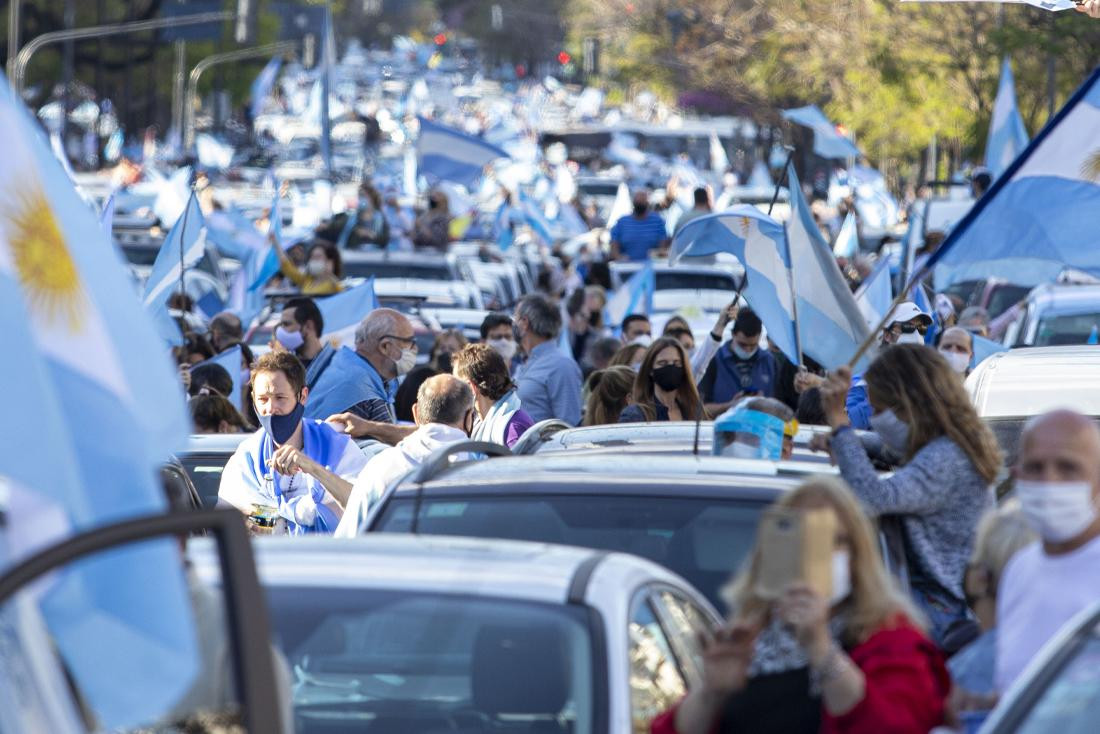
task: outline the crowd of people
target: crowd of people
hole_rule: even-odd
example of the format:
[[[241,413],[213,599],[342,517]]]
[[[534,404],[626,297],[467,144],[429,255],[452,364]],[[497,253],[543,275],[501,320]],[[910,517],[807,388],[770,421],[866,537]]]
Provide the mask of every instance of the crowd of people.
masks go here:
[[[701,340],[682,316],[671,316],[658,333],[647,313],[631,313],[614,325],[604,323],[608,293],[601,268],[586,262],[586,278],[541,278],[542,288],[521,298],[511,313],[491,312],[480,325],[478,341],[471,343],[460,329],[439,332],[427,360],[421,361],[413,324],[403,312],[380,307],[363,316],[349,345],[328,342],[318,299],[341,290],[340,247],[319,241],[303,249],[304,266],[280,251],[283,274],[302,294],[285,302],[267,352],[255,358],[233,313],[221,313],[176,349],[196,432],[249,432],[223,472],[219,498],[252,519],[275,516],[285,533],[353,536],[388,486],[442,448],[473,440],[513,447],[531,426],[550,419],[572,426],[671,421],[714,421],[714,452],[738,458],[790,459],[799,425],[822,427],[809,447],[829,454],[839,476],[811,479],[778,503],[789,511],[827,510],[835,519],[831,596],[797,583],[776,599],[759,594],[760,547],[728,585],[729,622],[704,642],[703,681],[651,725],[654,732],[772,731],[925,732],[944,724],[974,729],[1045,645],[1073,615],[1099,600],[1093,563],[1100,560],[1100,431],[1092,420],[1065,409],[1038,417],[1024,427],[1013,467],[1007,467],[997,440],[972,405],[963,384],[974,359],[975,339],[997,328],[985,314],[936,297],[931,311],[904,300],[885,318],[864,371],[793,364],[768,339],[759,315],[738,301],[723,309]],[[641,196],[632,212],[611,228],[612,256],[643,259],[668,244]],[[343,228],[350,236],[377,243],[385,230],[378,195],[364,188],[364,205]],[[445,196],[412,229],[415,246],[427,252],[444,247]],[[905,551],[904,581],[889,572],[876,534],[893,533]],[[237,379],[212,358],[238,345],[242,354]],[[709,211],[708,198],[699,196],[697,216]]]

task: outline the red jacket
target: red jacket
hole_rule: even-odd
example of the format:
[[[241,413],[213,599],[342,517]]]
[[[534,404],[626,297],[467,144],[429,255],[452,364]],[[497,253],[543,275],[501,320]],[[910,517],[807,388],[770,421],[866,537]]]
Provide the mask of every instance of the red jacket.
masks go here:
[[[832,716],[823,708],[820,734],[924,734],[943,723],[946,699],[950,690],[950,679],[941,652],[924,634],[905,619],[901,619],[896,625],[883,627],[850,652],[849,656],[865,675],[865,696],[852,710],[841,716]],[[656,718],[651,726],[651,734],[678,734],[675,725],[676,707]]]

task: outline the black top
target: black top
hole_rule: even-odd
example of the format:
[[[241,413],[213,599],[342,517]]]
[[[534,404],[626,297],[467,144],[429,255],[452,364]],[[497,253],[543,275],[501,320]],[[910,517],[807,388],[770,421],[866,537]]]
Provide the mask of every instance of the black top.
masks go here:
[[[408,373],[396,392],[394,403],[394,412],[398,421],[413,422],[412,407],[417,401],[417,394],[420,387],[428,378],[440,373],[428,363],[414,368]]]
[[[801,668],[792,671],[750,678],[744,689],[727,700],[722,718],[716,730],[720,734],[817,734],[821,725],[821,697],[811,697],[809,690],[809,668]]]

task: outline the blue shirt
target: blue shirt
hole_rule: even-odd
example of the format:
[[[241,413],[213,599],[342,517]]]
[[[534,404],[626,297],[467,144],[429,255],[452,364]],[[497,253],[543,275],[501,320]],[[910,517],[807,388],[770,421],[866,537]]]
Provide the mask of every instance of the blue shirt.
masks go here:
[[[766,349],[758,348],[751,358],[744,360],[740,359],[733,353],[731,342],[727,342],[714,357],[699,383],[699,389],[705,403],[727,403],[739,394],[756,394],[763,397],[774,397],[778,373],[778,364],[774,356]]]
[[[552,339],[537,346],[533,349],[527,361],[517,374],[517,393],[524,409],[536,423],[551,418],[557,418],[576,427],[581,419],[581,399],[582,373],[576,362],[559,349],[557,339]]]
[[[640,219],[632,215],[623,216],[615,223],[610,232],[611,241],[620,243],[620,253],[632,261],[647,261],[649,250],[657,248],[667,237],[666,225],[661,216],[653,212],[648,212],[646,216]]]
[[[350,411],[365,419],[379,422],[394,423],[393,405],[396,392],[396,381],[383,379],[371,363],[360,354],[347,347],[338,349],[323,372],[316,379],[316,383],[310,392],[305,408],[305,417],[315,419],[324,420],[331,415]]]
[[[864,430],[870,430],[870,418],[872,411],[867,392],[866,383],[861,374],[852,376],[852,385],[846,399],[846,409],[851,425],[856,428]]]

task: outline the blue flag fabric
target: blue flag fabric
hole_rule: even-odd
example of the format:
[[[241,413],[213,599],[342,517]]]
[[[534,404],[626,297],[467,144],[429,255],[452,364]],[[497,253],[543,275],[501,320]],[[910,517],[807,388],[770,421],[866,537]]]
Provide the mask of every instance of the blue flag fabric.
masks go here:
[[[868,330],[857,304],[829,248],[815,222],[794,169],[792,165],[788,169],[788,183],[791,197],[792,215],[787,227],[787,243],[797,309],[797,334],[802,351],[822,366],[831,369],[847,363],[867,336]]]
[[[867,325],[871,327],[876,326],[886,314],[893,301],[893,294],[889,258],[881,257],[873,270],[856,291],[855,298]]]
[[[828,159],[836,159],[859,158],[861,153],[854,143],[838,131],[836,127],[817,106],[811,105],[804,107],[782,111],[782,116],[790,121],[813,130],[814,138],[813,150],[815,154]]]
[[[163,512],[166,504],[158,470],[165,457],[185,443],[188,424],[182,394],[160,340],[134,292],[128,272],[50,150],[36,122],[6,84],[0,81],[0,124],[6,135],[0,178],[5,206],[0,216],[6,236],[0,239],[0,312],[8,358],[0,361],[0,380],[13,388],[6,397],[9,427],[0,446],[0,473],[10,494],[6,522],[0,529],[0,570],[6,570],[33,551],[77,532],[143,514]],[[105,730],[128,729],[150,724],[184,695],[199,672],[193,624],[176,541],[167,540],[98,556],[47,578],[25,601],[40,611],[55,647],[98,726]],[[0,655],[0,679],[10,681],[13,663]],[[17,638],[29,639],[31,629],[6,630]]]
[[[196,265],[205,255],[206,235],[205,222],[195,194],[192,191],[183,213],[167,235],[157,256],[146,284],[144,299],[145,304],[150,307],[164,303],[172,291],[180,282],[181,272]]]
[[[113,223],[115,211],[115,194],[113,191],[105,202],[101,211],[100,220],[100,226],[108,238],[113,240]]]
[[[1064,269],[1073,268],[1100,277],[1100,217],[1094,215],[1100,208],[1100,70],[1096,69],[1065,105],[960,222],[925,266],[934,269],[936,288],[941,290],[958,281],[999,277],[1020,285],[1035,285],[1055,279]]]
[[[345,291],[316,301],[324,322],[324,333],[326,337],[337,336],[342,343],[353,343],[353,332],[363,318],[379,307],[374,285],[374,276],[370,276],[364,283]]]
[[[1001,176],[1011,163],[1028,145],[1028,137],[1017,103],[1014,78],[1009,59],[1006,57],[1003,61],[998,91],[994,104],[985,153],[985,164],[995,177]]]
[[[749,205],[739,205],[723,212],[701,216],[688,223],[673,238],[669,261],[674,264],[683,257],[709,255],[725,252],[734,255],[745,268],[747,281],[743,295],[766,326],[768,338],[794,363],[799,361],[798,341],[794,325],[794,308],[791,290],[790,262],[783,225]]]
[[[833,252],[836,257],[841,257],[850,258],[854,257],[859,250],[859,241],[855,218],[853,212],[849,211],[844,220],[833,246]]]
[[[282,59],[279,55],[271,59],[264,67],[253,82],[251,86],[250,97],[250,110],[251,118],[254,122],[262,113],[264,104],[273,87],[281,67]]]
[[[970,368],[974,368],[987,358],[1000,352],[1007,351],[1008,347],[1000,343],[981,336],[976,334],[972,334],[973,346],[973,356]]]
[[[269,280],[281,270],[278,256],[273,249],[267,248],[260,267],[254,278],[250,283],[248,289],[252,291],[263,290]],[[282,219],[280,201],[280,186],[276,180],[273,200],[269,212],[269,230],[274,238],[276,246],[283,247],[282,228]]]
[[[457,130],[420,118],[420,130],[416,147],[418,172],[433,182],[444,180],[462,184],[472,190],[486,165],[499,158],[509,158],[505,151],[480,139]]]
[[[627,316],[633,314],[640,314],[649,315],[652,311],[655,288],[655,273],[652,263],[648,261],[611,295],[605,306],[605,322],[618,332],[622,321]]]

